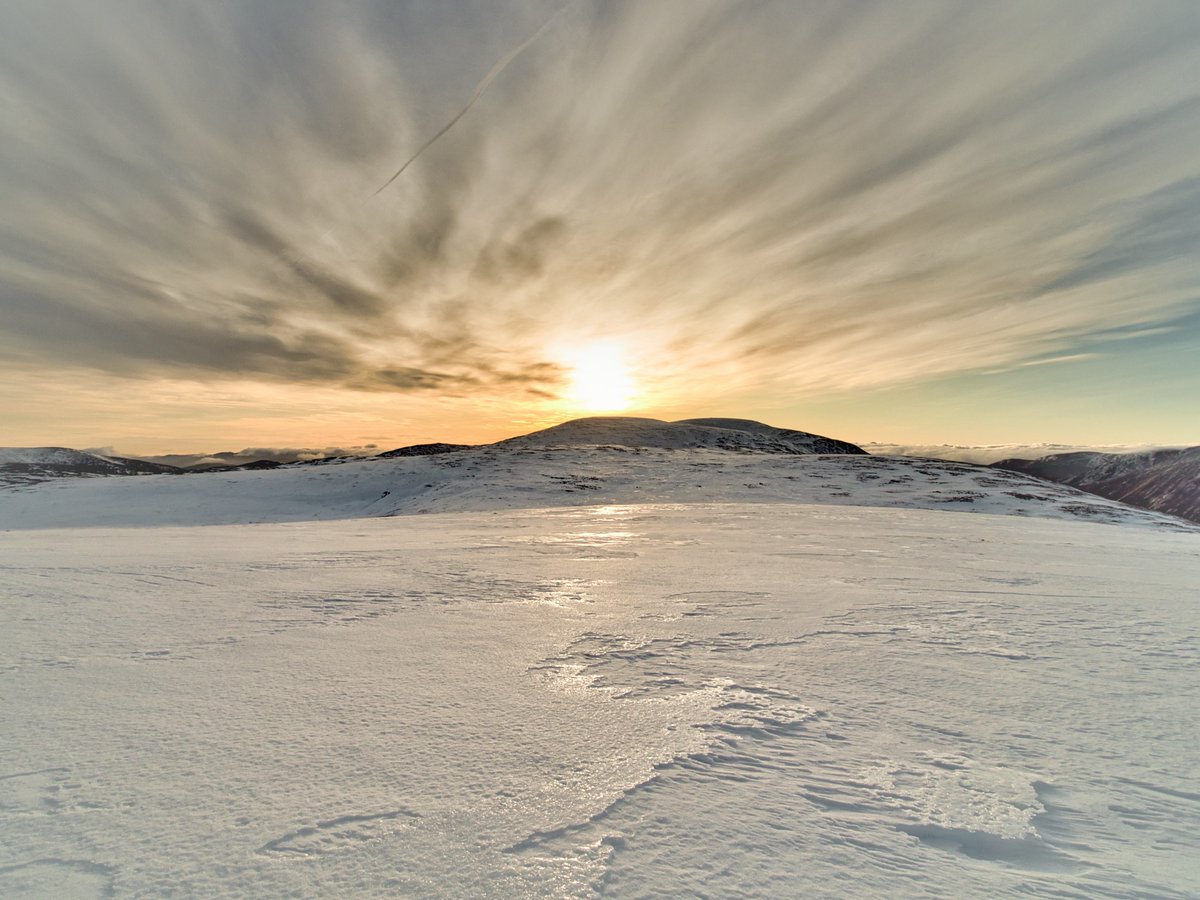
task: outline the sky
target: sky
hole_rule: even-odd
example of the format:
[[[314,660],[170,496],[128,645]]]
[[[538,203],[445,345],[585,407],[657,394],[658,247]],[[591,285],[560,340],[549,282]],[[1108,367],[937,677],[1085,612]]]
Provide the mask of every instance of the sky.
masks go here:
[[[1046,2],[463,0],[167,2],[0,0],[0,446],[110,447],[128,454],[495,440],[582,415],[739,416],[857,441],[933,444],[1200,444],[1200,4],[1185,2]]]

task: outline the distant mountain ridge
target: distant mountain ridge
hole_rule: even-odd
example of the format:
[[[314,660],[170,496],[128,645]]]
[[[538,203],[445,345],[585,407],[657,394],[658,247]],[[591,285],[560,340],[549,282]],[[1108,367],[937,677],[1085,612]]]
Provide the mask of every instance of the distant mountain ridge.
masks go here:
[[[1105,453],[1119,455],[1163,449],[1170,445],[1155,443],[1088,445],[1053,443],[959,444],[925,444],[865,441],[860,444],[871,455],[932,458],[986,465],[1005,460],[1018,458],[1027,460],[1038,459],[1048,456],[1079,452]]]
[[[363,464],[371,466],[428,458],[451,470],[481,463],[526,466],[533,458],[529,454],[575,457],[590,464],[607,463],[614,452],[660,455],[664,464],[678,453],[716,453],[713,460],[739,456],[780,460],[789,456],[845,456],[877,459],[855,444],[806,432],[775,427],[751,420],[722,418],[687,419],[673,422],[639,417],[593,417],[574,420],[492,444],[475,446],[443,443],[418,444],[385,451],[373,457],[337,457],[281,463],[268,460],[227,465],[184,467],[57,447],[0,448],[0,487],[28,487],[43,481],[132,475],[224,473],[259,470],[264,474],[317,467]],[[1066,485],[1119,502],[1200,522],[1200,447],[1123,454],[1083,452],[1050,455],[1036,460],[1008,459],[991,466]],[[596,490],[595,479],[581,474],[567,477],[571,492]],[[668,494],[676,494],[675,476],[651,478]],[[1036,491],[1022,490],[1010,495],[1017,500],[1049,501]],[[947,464],[936,466],[960,479],[978,467],[954,468]],[[493,488],[506,493],[507,477],[498,476]],[[871,470],[856,471],[856,479],[872,479]],[[947,498],[957,503],[967,503],[966,494]],[[381,491],[386,498],[398,493],[391,487]],[[762,486],[750,482],[742,487],[756,490]],[[1065,497],[1054,500],[1069,505],[1075,501]],[[924,465],[919,459],[907,464]]]
[[[54,478],[147,475],[180,472],[177,467],[130,458],[100,455],[62,447],[37,447],[33,448],[0,448],[0,485],[17,485],[34,483]]]
[[[184,525],[271,522],[568,507],[704,503],[753,503],[766,509],[776,503],[909,508],[1082,520],[1180,530],[1196,528],[1183,521],[1017,473],[972,464],[915,458],[870,456],[843,442],[755,423],[725,420],[671,423],[644,419],[582,420],[506,441],[444,452],[411,452],[368,458],[323,460],[178,478],[63,478],[0,492],[0,529],[165,524]]]
[[[1051,455],[1036,459],[1007,459],[994,463],[993,467],[1019,472],[1081,489],[1094,494],[1142,508],[1171,514],[1200,523],[1200,446],[1183,449],[1167,449],[1125,454],[1078,452]]]
[[[618,446],[676,450],[703,449],[791,454],[843,454],[866,455],[866,451],[852,443],[796,430],[777,428],[753,420],[718,418],[691,419],[674,422],[634,417],[588,417],[569,421],[549,428],[480,447],[560,448],[590,446]],[[458,453],[476,446],[436,442],[406,446],[365,457],[335,456],[311,459],[242,458],[242,454],[226,453],[214,454],[206,461],[188,466],[97,454],[58,447],[28,448],[0,448],[0,486],[24,485],[55,478],[161,474],[200,474],[344,462],[351,459],[398,458]]]

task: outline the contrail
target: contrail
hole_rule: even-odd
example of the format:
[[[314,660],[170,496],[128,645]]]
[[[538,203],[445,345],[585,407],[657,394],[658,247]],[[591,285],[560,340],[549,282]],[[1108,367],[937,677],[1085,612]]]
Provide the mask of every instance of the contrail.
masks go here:
[[[429,139],[382,185],[362,202],[368,202],[392,184],[404,171],[445,134],[470,110],[486,91],[490,85],[517,57],[542,36],[569,5],[570,0],[566,1],[531,35],[522,43],[496,63],[493,67],[477,85],[469,101],[454,117]],[[302,278],[307,277],[303,269],[306,260],[311,259],[311,254],[299,251],[280,251],[274,256],[273,266],[282,265]],[[316,242],[321,243],[330,237],[338,228],[338,223],[329,225],[322,234],[317,237]]]
[[[540,38],[543,34],[566,8],[565,3],[544,22],[540,28],[498,62],[494,66],[478,84],[467,104],[435,134],[430,138],[380,187],[371,196],[376,196],[390,185],[415,161],[454,126],[476,103],[486,91],[490,85],[504,70],[512,62],[531,45]]]

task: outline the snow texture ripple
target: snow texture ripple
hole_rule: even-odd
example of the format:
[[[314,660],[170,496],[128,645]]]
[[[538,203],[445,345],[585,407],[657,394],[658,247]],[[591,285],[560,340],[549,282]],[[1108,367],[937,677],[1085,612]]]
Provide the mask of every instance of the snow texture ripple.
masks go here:
[[[8,897],[521,896],[1192,897],[1200,895],[1200,752],[1193,709],[1200,692],[1200,630],[1195,611],[1200,535],[1147,517],[1121,527],[1072,517],[969,514],[957,502],[925,509],[778,502],[623,504],[210,527],[132,527],[154,512],[142,493],[119,510],[127,527],[0,532],[0,690],[5,735],[0,763],[0,895]],[[92,480],[70,490],[49,484],[19,496],[125,499],[106,485],[197,484],[201,477]],[[849,474],[919,477],[916,464]],[[337,466],[366,482],[380,462]],[[273,473],[240,473],[231,481],[249,489]],[[535,456],[536,477],[566,471]],[[425,473],[443,462],[401,460]]]

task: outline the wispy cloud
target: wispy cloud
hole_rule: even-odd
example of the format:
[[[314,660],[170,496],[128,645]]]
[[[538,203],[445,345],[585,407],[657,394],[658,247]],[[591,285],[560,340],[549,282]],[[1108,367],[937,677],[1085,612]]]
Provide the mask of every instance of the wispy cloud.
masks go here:
[[[202,465],[243,465],[262,460],[267,460],[285,463],[330,459],[341,457],[367,457],[377,455],[381,449],[377,444],[348,447],[296,448],[252,447],[240,450],[203,453],[181,453],[142,457],[148,460],[183,467]],[[111,447],[91,451],[110,456],[119,455]]]
[[[1192,3],[889,3],[573,2],[464,2],[455,4],[294,2],[167,4],[8,2],[0,35],[0,192],[0,356],[22,367],[84,367],[139,376],[224,377],[432,394],[555,392],[563,382],[555,347],[600,336],[624,340],[660,391],[848,388],[1078,357],[1090,336],[1151,330],[1196,308],[1200,276],[1200,10]],[[411,165],[405,162],[469,102],[471,110]],[[401,164],[409,167],[385,192],[371,196]]]

